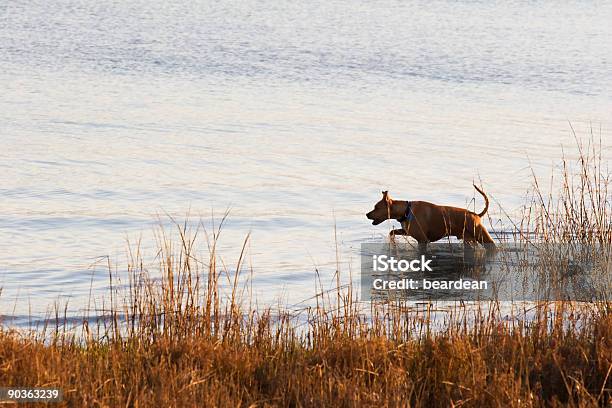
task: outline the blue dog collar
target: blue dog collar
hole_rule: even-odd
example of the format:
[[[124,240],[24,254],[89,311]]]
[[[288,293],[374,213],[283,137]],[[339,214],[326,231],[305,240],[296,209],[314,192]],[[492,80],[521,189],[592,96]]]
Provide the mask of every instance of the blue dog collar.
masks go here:
[[[408,202],[408,204],[404,216],[397,220],[400,222],[400,223],[405,221],[408,222],[409,222],[415,218],[411,210],[411,202]]]

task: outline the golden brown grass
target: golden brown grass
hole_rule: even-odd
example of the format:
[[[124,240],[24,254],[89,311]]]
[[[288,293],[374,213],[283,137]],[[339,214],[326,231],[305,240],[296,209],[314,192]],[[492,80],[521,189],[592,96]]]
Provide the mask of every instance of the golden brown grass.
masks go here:
[[[598,310],[591,315],[583,316],[582,328],[563,328],[561,323],[545,317],[527,327],[523,324],[510,327],[488,319],[468,329],[463,326],[444,332],[403,339],[393,339],[382,329],[356,334],[342,327],[329,327],[308,345],[308,340],[295,338],[287,328],[272,328],[266,319],[247,327],[230,323],[218,336],[211,337],[188,334],[158,333],[155,338],[128,336],[84,343],[59,338],[47,345],[39,341],[4,332],[0,337],[1,381],[5,385],[56,386],[64,389],[67,404],[74,406],[263,406],[345,406],[368,405],[415,406],[543,406],[547,405],[604,406],[610,403],[610,367],[612,363],[612,320],[608,310]]]
[[[144,407],[188,406],[474,406],[478,407],[607,406],[612,405],[612,306],[608,300],[581,306],[566,302],[533,305],[530,311],[515,311],[506,319],[508,311],[493,303],[472,310],[461,305],[444,314],[422,309],[419,313],[400,305],[374,304],[365,309],[353,297],[353,287],[339,284],[335,292],[318,294],[315,305],[299,315],[253,307],[243,292],[245,279],[241,275],[247,240],[236,265],[231,269],[220,263],[216,248],[221,226],[207,236],[209,258],[203,261],[196,256],[197,238],[185,224],[177,226],[178,244],[160,234],[158,259],[160,279],[152,279],[137,248],[131,254],[128,270],[130,281],[126,291],[115,285],[111,291],[111,308],[102,321],[84,321],[78,332],[68,331],[65,324],[27,333],[4,328],[0,332],[0,385],[61,387],[64,391],[64,406]],[[542,240],[596,242],[610,247],[610,199],[607,188],[608,180],[600,171],[577,176],[591,186],[571,185],[572,173],[566,166],[566,187],[557,198],[545,199],[538,188],[523,224],[521,239],[533,239],[533,232]],[[582,170],[599,156],[583,152]],[[111,283],[117,281],[111,272]]]

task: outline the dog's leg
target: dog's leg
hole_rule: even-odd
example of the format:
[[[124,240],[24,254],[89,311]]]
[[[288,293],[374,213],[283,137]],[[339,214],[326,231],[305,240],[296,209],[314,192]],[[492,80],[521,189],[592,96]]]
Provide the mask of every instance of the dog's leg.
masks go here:
[[[488,254],[495,253],[497,249],[496,245],[492,238],[484,226],[478,225],[476,229],[476,237],[477,241],[483,245]]]
[[[475,246],[476,246],[478,241],[477,240],[474,236],[471,231],[464,230],[462,235],[463,241],[464,251],[474,250]]]
[[[398,229],[394,229],[389,232],[390,239],[391,238],[395,237],[393,236],[402,235],[408,235],[408,233],[402,228]]]
[[[418,250],[419,254],[426,254],[427,252],[428,245],[428,241],[419,241],[418,244]]]
[[[494,244],[494,241],[484,226],[480,225],[479,224],[476,228],[476,232],[475,237],[479,243],[484,244]]]

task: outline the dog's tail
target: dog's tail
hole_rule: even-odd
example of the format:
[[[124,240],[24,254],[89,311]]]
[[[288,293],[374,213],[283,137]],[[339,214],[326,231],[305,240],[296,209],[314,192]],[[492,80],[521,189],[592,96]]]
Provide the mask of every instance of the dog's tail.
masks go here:
[[[480,217],[484,216],[488,210],[489,205],[489,201],[488,198],[485,193],[474,184],[473,183],[474,188],[484,197],[485,203],[485,208],[477,215]]]

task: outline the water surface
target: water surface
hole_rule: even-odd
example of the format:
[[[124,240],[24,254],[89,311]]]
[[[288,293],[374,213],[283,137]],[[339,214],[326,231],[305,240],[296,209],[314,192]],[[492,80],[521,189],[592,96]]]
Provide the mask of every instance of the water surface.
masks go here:
[[[145,248],[155,246],[152,231],[159,215],[204,217],[208,226],[212,210],[218,215],[232,207],[222,241],[228,264],[235,264],[243,237],[251,230],[250,257],[258,300],[293,304],[314,294],[315,266],[327,283],[336,266],[334,224],[344,269],[358,270],[357,248],[364,240],[381,240],[390,225],[372,226],[364,216],[385,188],[394,196],[464,206],[473,198],[472,180],[480,178],[492,199],[492,222],[504,218],[499,206],[516,215],[530,182],[530,162],[538,174],[546,175],[560,156],[561,146],[574,143],[568,121],[583,135],[593,126],[609,153],[612,142],[612,5],[603,2],[389,1],[366,2],[320,1],[163,2],[159,1],[26,1],[0,3],[0,139],[0,255],[1,315],[42,316],[57,299],[69,300],[69,312],[77,315],[89,302],[90,289],[100,298],[108,284],[104,255],[120,267],[125,264],[126,239],[135,240],[142,235]]]

